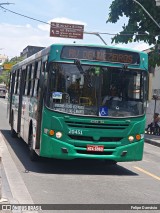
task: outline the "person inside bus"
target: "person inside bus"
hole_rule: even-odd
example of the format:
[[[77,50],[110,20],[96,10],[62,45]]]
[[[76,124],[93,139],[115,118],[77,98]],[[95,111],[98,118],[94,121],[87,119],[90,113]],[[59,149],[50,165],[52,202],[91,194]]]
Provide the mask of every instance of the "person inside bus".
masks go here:
[[[110,90],[109,95],[105,96],[102,102],[102,105],[107,105],[105,104],[109,101],[113,101],[111,100],[116,101],[121,101],[121,99],[119,95],[117,87],[115,85],[111,85],[111,86]]]
[[[155,113],[153,117],[153,122],[152,122],[147,126],[146,131],[155,132],[156,133],[160,133],[160,117],[159,113]]]

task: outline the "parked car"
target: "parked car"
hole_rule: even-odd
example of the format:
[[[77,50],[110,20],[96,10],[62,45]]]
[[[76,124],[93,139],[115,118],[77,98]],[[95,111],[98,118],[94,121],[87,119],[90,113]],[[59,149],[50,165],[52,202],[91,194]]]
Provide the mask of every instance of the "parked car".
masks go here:
[[[6,84],[2,83],[0,83],[0,97],[5,98],[6,96],[7,91]]]

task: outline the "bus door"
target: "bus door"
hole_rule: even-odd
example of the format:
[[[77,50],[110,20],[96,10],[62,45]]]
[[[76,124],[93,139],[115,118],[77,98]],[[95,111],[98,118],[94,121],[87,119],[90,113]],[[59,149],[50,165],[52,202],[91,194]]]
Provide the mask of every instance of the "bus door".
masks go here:
[[[42,58],[41,71],[40,75],[38,75],[39,77],[39,82],[37,90],[38,91],[37,108],[37,122],[36,137],[37,141],[36,139],[36,149],[39,149],[40,147],[41,133],[41,129],[42,117],[43,111],[42,113],[44,101],[43,99],[44,97],[44,91],[46,87],[46,84],[48,76],[47,68],[48,66],[48,56],[46,56],[43,60]]]

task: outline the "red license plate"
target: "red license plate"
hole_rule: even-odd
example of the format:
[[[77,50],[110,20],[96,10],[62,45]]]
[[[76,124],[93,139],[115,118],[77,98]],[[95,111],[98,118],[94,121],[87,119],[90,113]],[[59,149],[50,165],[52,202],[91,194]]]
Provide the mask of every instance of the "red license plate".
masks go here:
[[[104,146],[92,145],[87,145],[87,151],[92,151],[103,152],[104,150]]]

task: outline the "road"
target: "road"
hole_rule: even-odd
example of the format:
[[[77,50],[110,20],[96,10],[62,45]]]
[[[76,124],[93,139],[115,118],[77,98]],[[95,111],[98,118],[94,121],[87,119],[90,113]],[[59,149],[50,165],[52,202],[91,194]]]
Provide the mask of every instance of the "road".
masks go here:
[[[144,149],[143,161],[137,162],[118,163],[116,166],[108,166],[102,161],[79,160],[69,161],[64,161],[42,158],[37,162],[31,162],[28,156],[28,149],[26,144],[19,138],[11,138],[10,133],[10,127],[8,124],[8,120],[6,116],[6,109],[7,107],[6,100],[0,98],[0,129],[5,139],[5,142],[11,156],[11,158],[17,169],[32,199],[34,204],[138,204],[160,204],[160,162],[160,148],[146,143]],[[109,212],[109,210],[105,211],[101,210],[100,212]],[[23,197],[23,188],[21,192]],[[95,212],[93,211],[84,211],[87,212]],[[159,211],[151,211],[155,213]],[[149,212],[144,210],[143,210],[143,212]],[[55,211],[49,211],[52,212],[57,212]],[[61,212],[65,211],[57,211]]]

